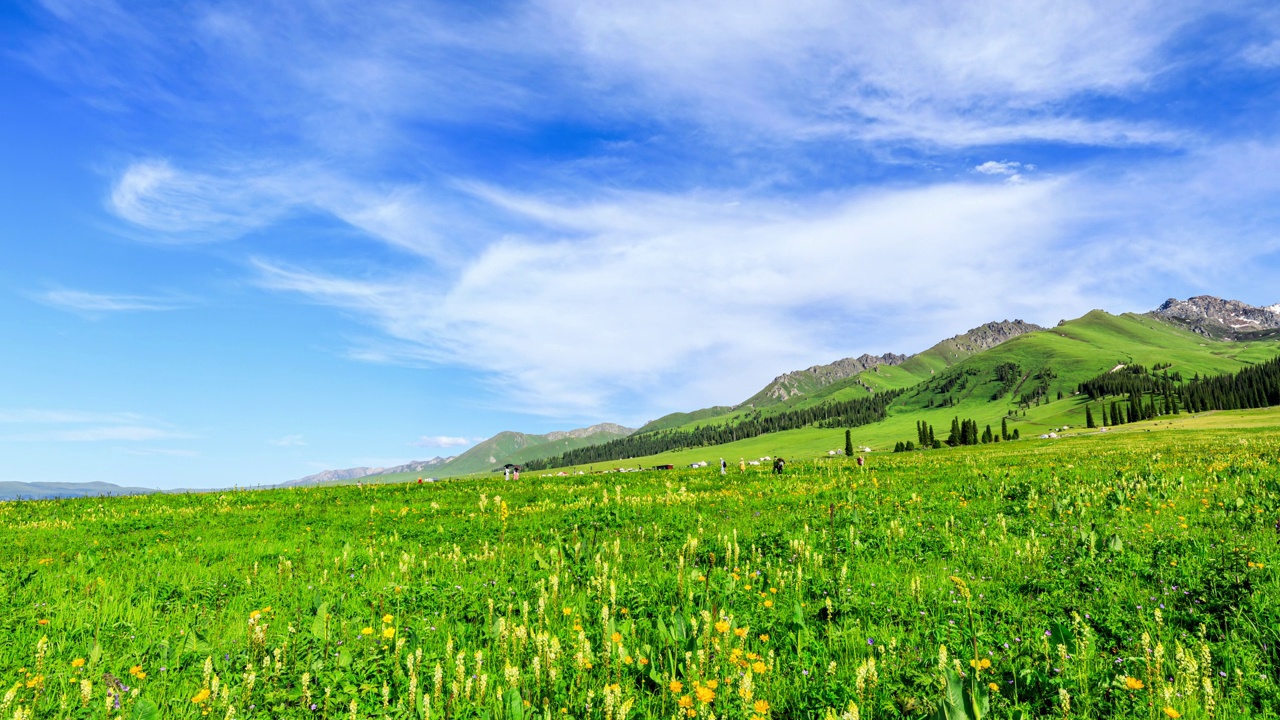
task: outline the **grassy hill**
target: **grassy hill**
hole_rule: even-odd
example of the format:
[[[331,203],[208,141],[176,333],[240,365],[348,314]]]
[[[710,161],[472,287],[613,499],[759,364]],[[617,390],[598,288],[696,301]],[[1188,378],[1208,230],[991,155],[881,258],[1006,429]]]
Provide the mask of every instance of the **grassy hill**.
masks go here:
[[[891,449],[897,441],[914,440],[916,421],[925,420],[945,437],[953,417],[969,418],[998,432],[1003,418],[1025,438],[1085,424],[1086,396],[1075,394],[1079,383],[1123,365],[1167,364],[1185,377],[1226,374],[1280,355],[1280,342],[1273,340],[1238,342],[1215,341],[1148,315],[1114,315],[1097,310],[1051,329],[1022,334],[985,351],[967,353],[945,341],[899,365],[875,367],[805,397],[760,410],[765,413],[868,394],[873,390],[909,389],[890,406],[886,420],[852,429],[854,444],[880,450]],[[575,469],[686,464],[702,461],[715,465],[721,456],[731,461],[769,456],[819,457],[843,447],[843,430],[811,427],[763,435],[720,446],[686,449],[611,463],[596,463]],[[690,422],[680,427],[691,428],[701,424],[730,422],[748,413],[742,410]],[[1013,382],[1002,382],[999,369],[1014,369]],[[1040,393],[1035,401],[1020,402],[1039,387]]]

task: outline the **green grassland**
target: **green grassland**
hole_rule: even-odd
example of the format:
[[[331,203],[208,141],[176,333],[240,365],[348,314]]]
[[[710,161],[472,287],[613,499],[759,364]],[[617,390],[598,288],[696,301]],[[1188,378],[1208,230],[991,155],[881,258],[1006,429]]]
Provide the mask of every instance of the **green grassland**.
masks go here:
[[[732,718],[1052,717],[1057,718],[1275,718],[1280,704],[1280,552],[1273,526],[1280,511],[1280,435],[1274,411],[1172,417],[1177,429],[1140,423],[1109,433],[912,453],[872,453],[862,470],[845,457],[792,463],[781,479],[756,466],[723,478],[714,469],[452,481],[0,504],[0,716],[19,718]],[[813,432],[814,449],[837,447],[833,431]]]

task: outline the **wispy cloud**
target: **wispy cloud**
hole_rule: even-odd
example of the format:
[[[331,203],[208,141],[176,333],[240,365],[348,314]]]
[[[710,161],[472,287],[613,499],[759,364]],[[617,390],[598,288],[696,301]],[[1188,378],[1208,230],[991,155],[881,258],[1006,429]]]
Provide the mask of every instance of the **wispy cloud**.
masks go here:
[[[452,448],[467,447],[475,444],[483,439],[449,436],[423,436],[419,439],[408,444],[413,446],[431,448]]]
[[[161,311],[180,309],[187,306],[184,302],[173,298],[153,296],[106,294],[62,289],[44,292],[35,297],[40,301],[51,306],[76,312],[93,314],[98,313]]]
[[[299,447],[306,446],[307,442],[302,434],[293,434],[284,436],[279,438],[268,440],[268,444],[279,447]]]
[[[104,426],[29,433],[19,433],[0,436],[0,441],[17,442],[62,442],[143,441],[170,439],[184,439],[193,437],[189,434],[156,428],[140,426]]]
[[[150,457],[154,456],[163,457],[188,458],[195,458],[201,455],[198,451],[178,449],[148,448],[142,449],[129,449],[125,451],[127,454],[140,457]]]
[[[164,424],[134,413],[27,409],[0,410],[0,424],[32,426],[40,426],[39,431],[15,432],[0,434],[0,442],[82,442],[125,441],[129,442],[192,438],[191,434],[168,428]]]

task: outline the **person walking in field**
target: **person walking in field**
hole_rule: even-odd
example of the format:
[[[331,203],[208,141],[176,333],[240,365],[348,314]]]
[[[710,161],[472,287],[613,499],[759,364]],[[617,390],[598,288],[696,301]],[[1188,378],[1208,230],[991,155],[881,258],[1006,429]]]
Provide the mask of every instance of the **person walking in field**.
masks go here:
[[[778,475],[782,475],[785,465],[785,461],[782,457],[777,457],[773,464],[773,470],[774,474]]]
[[[720,473],[722,476],[727,475],[727,465],[725,460],[722,457],[720,460]]]
[[[740,472],[745,472],[746,468],[746,466],[745,459],[741,458],[740,459],[740,464],[739,462]]]

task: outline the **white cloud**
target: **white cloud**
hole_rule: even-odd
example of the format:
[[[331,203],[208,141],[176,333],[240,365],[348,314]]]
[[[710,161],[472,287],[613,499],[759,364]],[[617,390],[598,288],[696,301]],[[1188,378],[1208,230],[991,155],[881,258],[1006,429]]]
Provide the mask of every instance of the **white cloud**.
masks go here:
[[[418,440],[410,443],[410,445],[421,447],[434,448],[452,448],[467,447],[475,444],[483,439],[449,436],[423,436]]]
[[[191,435],[157,428],[140,426],[103,426],[31,433],[24,433],[0,436],[0,441],[17,442],[89,442],[112,441],[142,441],[168,439],[190,438]]]
[[[293,434],[274,439],[268,440],[269,444],[280,447],[298,447],[307,445],[303,435],[299,434]]]
[[[125,412],[107,412],[25,409],[0,410],[0,424],[44,426],[38,431],[13,433],[0,435],[0,442],[65,442],[138,441],[192,438],[190,434],[173,430],[138,414]]]
[[[161,311],[179,309],[185,306],[177,299],[150,296],[105,294],[63,289],[48,291],[37,296],[38,300],[52,306],[68,310],[88,313],[111,312]]]
[[[191,450],[152,448],[146,448],[142,449],[133,449],[125,450],[126,454],[142,457],[155,456],[166,457],[189,458],[200,457],[200,452]]]
[[[1280,67],[1280,38],[1267,43],[1251,45],[1241,52],[1241,58],[1252,64],[1269,68]]]

